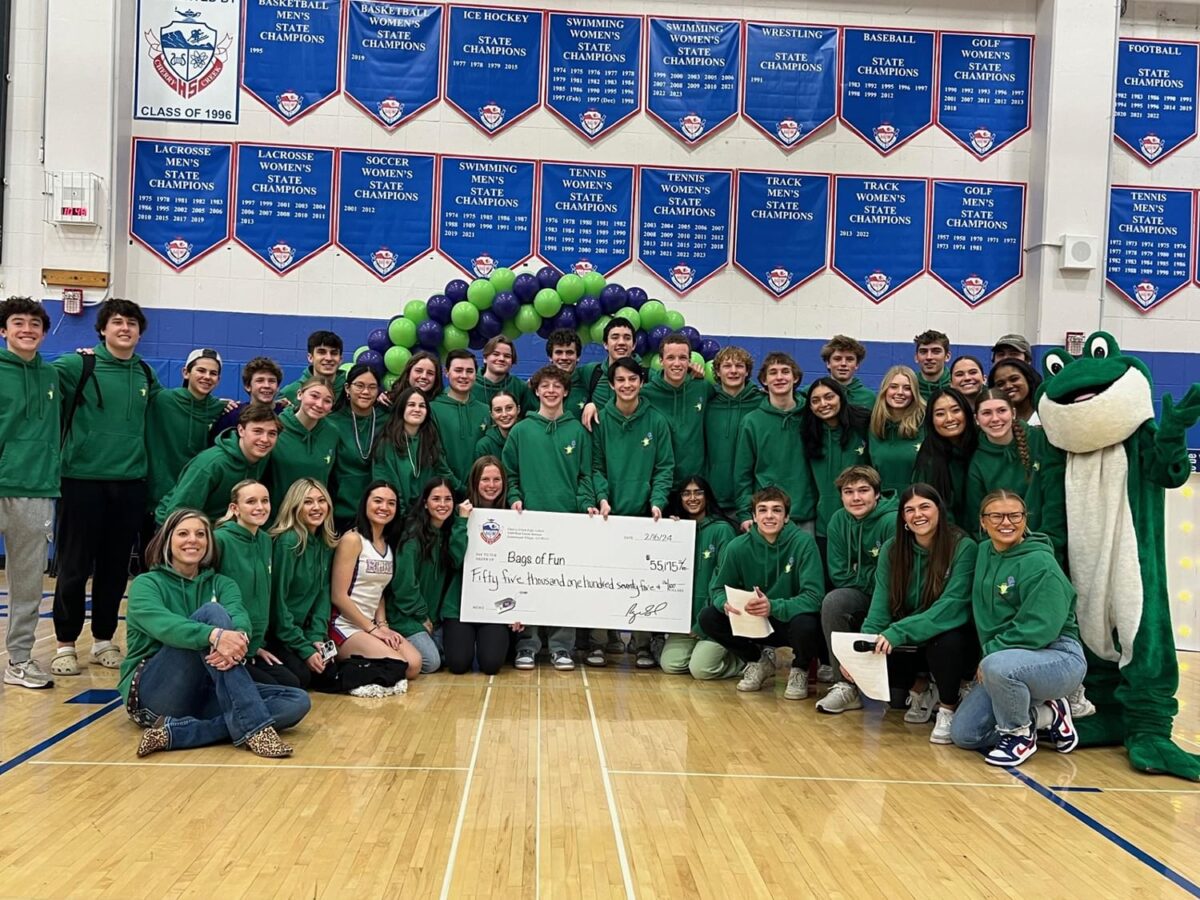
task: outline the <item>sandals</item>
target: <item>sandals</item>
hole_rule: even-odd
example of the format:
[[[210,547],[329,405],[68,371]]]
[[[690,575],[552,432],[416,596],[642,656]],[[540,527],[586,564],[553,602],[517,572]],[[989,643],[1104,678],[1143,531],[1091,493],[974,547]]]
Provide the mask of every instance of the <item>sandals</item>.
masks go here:
[[[76,676],[80,674],[80,669],[77,654],[74,648],[62,648],[56,652],[51,662],[50,668],[53,675],[66,676]]]
[[[89,661],[108,669],[119,669],[122,662],[122,656],[118,648],[110,642],[102,643],[98,642],[93,647],[89,655]]]

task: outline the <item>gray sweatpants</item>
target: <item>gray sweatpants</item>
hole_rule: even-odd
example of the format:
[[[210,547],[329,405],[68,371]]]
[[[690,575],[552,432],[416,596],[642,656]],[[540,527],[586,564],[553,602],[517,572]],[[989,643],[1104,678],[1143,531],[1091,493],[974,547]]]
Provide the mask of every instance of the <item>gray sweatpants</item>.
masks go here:
[[[869,610],[871,599],[866,593],[855,588],[836,588],[825,595],[821,609],[821,622],[827,646],[830,650],[830,662],[834,669],[838,680],[844,679],[839,670],[840,665],[833,652],[831,636],[833,632],[858,632]]]
[[[42,594],[43,579],[53,527],[54,501],[49,498],[0,498],[0,533],[4,536],[6,559],[5,570],[8,586],[8,622],[6,645],[11,663],[29,661],[34,643]]]

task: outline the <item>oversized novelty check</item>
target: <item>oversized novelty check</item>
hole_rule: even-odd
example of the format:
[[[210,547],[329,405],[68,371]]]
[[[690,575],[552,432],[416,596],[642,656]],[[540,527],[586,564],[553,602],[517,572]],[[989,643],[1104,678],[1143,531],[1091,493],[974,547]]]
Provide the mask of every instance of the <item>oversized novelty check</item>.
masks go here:
[[[679,633],[687,633],[691,628],[695,522],[611,516],[606,521],[597,516],[541,512],[474,509],[468,521],[469,540],[463,568],[461,620],[469,623],[497,622]]]

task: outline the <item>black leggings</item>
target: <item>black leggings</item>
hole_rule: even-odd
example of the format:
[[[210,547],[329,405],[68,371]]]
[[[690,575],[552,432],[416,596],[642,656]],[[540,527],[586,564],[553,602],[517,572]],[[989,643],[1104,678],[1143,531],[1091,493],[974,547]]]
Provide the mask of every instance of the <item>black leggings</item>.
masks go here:
[[[270,664],[258,657],[247,658],[246,669],[254,681],[259,684],[301,688],[306,686],[307,678],[303,685],[298,676],[285,661],[283,657],[276,654],[281,660],[281,664]]]
[[[445,619],[442,623],[442,631],[445,665],[452,674],[464,674],[471,670],[473,662],[477,656],[480,671],[487,675],[495,675],[502,666],[508,651],[511,631],[508,626],[494,623],[485,624],[465,623],[457,619]]]
[[[950,706],[957,706],[961,681],[973,681],[981,656],[976,631],[973,625],[968,624],[935,636],[917,647],[915,652],[892,652],[887,659],[888,674],[894,696],[911,688],[919,673],[928,672],[938,686],[941,703]]]
[[[812,660],[825,654],[824,638],[819,613],[799,613],[786,622],[771,616],[769,620],[774,630],[766,639],[758,640],[733,635],[729,617],[724,611],[710,604],[701,611],[699,623],[704,633],[747,663],[758,661],[764,646],[779,647],[790,646],[794,655],[794,666],[806,669]]]

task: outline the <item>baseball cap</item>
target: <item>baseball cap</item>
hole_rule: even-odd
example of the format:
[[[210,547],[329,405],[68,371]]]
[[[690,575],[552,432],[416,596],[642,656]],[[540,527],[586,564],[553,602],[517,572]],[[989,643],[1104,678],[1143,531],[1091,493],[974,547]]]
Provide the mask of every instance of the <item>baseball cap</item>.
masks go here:
[[[1000,347],[1009,347],[1027,355],[1031,355],[1031,347],[1028,341],[1023,335],[1017,334],[1007,334],[999,338],[993,346],[993,352]]]
[[[197,348],[190,352],[186,358],[185,365],[185,369],[190,369],[197,360],[204,359],[212,359],[217,363],[219,370],[222,366],[222,360],[220,355],[216,350],[207,348]]]

